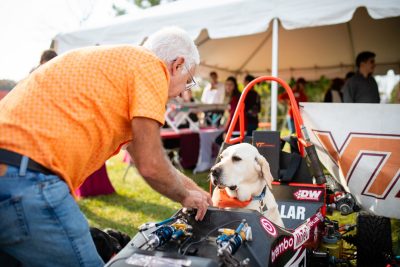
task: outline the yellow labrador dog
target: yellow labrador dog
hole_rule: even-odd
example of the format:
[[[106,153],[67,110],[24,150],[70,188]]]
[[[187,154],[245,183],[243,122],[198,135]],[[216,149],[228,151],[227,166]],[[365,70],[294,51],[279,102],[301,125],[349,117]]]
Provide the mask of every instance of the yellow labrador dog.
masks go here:
[[[221,153],[219,162],[211,169],[210,178],[215,187],[212,197],[213,205],[217,207],[241,207],[260,211],[265,217],[279,226],[284,227],[284,225],[278,210],[278,206],[274,197],[270,190],[272,186],[273,179],[271,174],[269,165],[265,158],[258,152],[257,148],[247,143],[241,143],[227,148]],[[238,201],[240,204],[236,205]]]

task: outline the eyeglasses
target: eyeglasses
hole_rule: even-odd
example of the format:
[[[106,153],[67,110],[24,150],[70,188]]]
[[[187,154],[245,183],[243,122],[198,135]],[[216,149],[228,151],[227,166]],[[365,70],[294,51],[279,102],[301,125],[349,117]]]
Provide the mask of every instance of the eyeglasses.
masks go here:
[[[190,80],[187,81],[186,85],[185,90],[190,90],[194,87],[197,87],[197,83],[187,67],[185,66],[187,65],[183,64],[185,69],[189,74],[190,76]]]

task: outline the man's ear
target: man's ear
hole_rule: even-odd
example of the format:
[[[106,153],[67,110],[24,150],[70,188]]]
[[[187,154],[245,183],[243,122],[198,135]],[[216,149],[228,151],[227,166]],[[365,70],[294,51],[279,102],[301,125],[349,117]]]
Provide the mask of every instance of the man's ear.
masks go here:
[[[256,163],[261,167],[261,173],[260,173],[262,176],[264,180],[265,178],[268,187],[271,189],[272,189],[272,184],[273,178],[271,174],[269,164],[265,158],[261,155],[257,155],[256,159]]]
[[[182,57],[177,57],[177,59],[172,62],[171,65],[171,75],[174,76],[181,72],[182,67],[183,69],[183,64],[185,63],[185,59]]]

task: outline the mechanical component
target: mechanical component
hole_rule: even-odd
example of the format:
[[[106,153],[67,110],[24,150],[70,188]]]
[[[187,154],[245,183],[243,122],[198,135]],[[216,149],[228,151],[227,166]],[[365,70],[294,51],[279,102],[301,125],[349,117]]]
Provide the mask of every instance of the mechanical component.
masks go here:
[[[340,192],[336,192],[334,196],[334,200],[336,207],[336,209],[340,211],[342,215],[347,215],[355,211],[356,209],[356,203],[354,198],[350,193]]]
[[[303,135],[305,142],[305,148],[309,161],[310,165],[310,169],[311,169],[314,176],[317,184],[322,184],[326,183],[326,178],[324,172],[323,174],[323,169],[320,162],[314,145],[310,140],[306,127],[303,125],[301,125],[301,131]]]
[[[353,196],[349,193],[344,191],[343,187],[332,177],[330,176],[326,176],[327,182],[327,190],[331,191],[330,198],[329,197],[328,200],[329,205],[327,205],[328,211],[332,211],[334,209],[340,211],[342,215],[347,215],[352,213],[355,211],[359,211],[359,208]]]
[[[231,254],[234,255],[242,243],[243,240],[241,236],[239,235],[228,236],[226,235],[222,235],[218,237],[216,242],[220,247],[222,249],[227,251]]]
[[[174,229],[172,226],[168,225],[164,225],[162,226],[150,234],[148,237],[149,240],[148,243],[150,247],[155,248],[163,245],[169,241],[174,233]]]
[[[244,241],[253,239],[252,238],[251,229],[245,222],[245,220],[243,220],[236,230],[224,228],[218,230],[220,231],[218,232],[223,233],[217,237],[216,242],[219,248],[218,251],[218,255],[223,255],[223,251],[227,251],[229,254],[234,255]]]
[[[339,232],[335,231],[335,227],[334,224],[328,224],[326,228],[326,233],[322,238],[322,243],[320,247],[322,251],[326,251],[330,256],[334,256],[335,258],[339,258],[341,257],[342,247],[342,243]]]
[[[172,217],[168,219],[158,223],[145,223],[139,227],[139,231],[147,242],[145,244],[154,249],[163,245],[171,240],[178,240],[184,237],[191,236],[192,226],[187,223],[183,218]],[[143,232],[147,230],[154,227],[160,227],[147,236]],[[170,225],[167,224],[175,220],[175,222]]]
[[[157,223],[153,222],[149,223],[145,223],[140,226],[139,229],[140,232],[145,231],[149,229],[163,225],[169,223],[178,219],[177,217],[172,217]]]

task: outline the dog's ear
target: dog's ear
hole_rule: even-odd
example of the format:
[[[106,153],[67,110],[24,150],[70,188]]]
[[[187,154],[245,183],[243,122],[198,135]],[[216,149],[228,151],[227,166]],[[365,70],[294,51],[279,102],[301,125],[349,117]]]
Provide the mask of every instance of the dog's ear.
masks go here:
[[[130,241],[131,239],[129,235],[118,230],[110,228],[107,228],[103,230],[112,237],[113,237],[118,241],[121,248],[121,249],[125,247]]]
[[[256,161],[259,166],[260,166],[261,170],[261,174],[263,178],[264,179],[265,179],[269,188],[272,189],[272,184],[273,178],[271,174],[269,164],[266,159],[262,155],[258,154],[256,157]]]
[[[108,262],[117,252],[121,250],[121,248],[118,242],[115,238],[110,236],[110,235],[99,229],[94,227],[90,227],[90,232],[97,251],[99,255],[100,255],[104,262]]]

